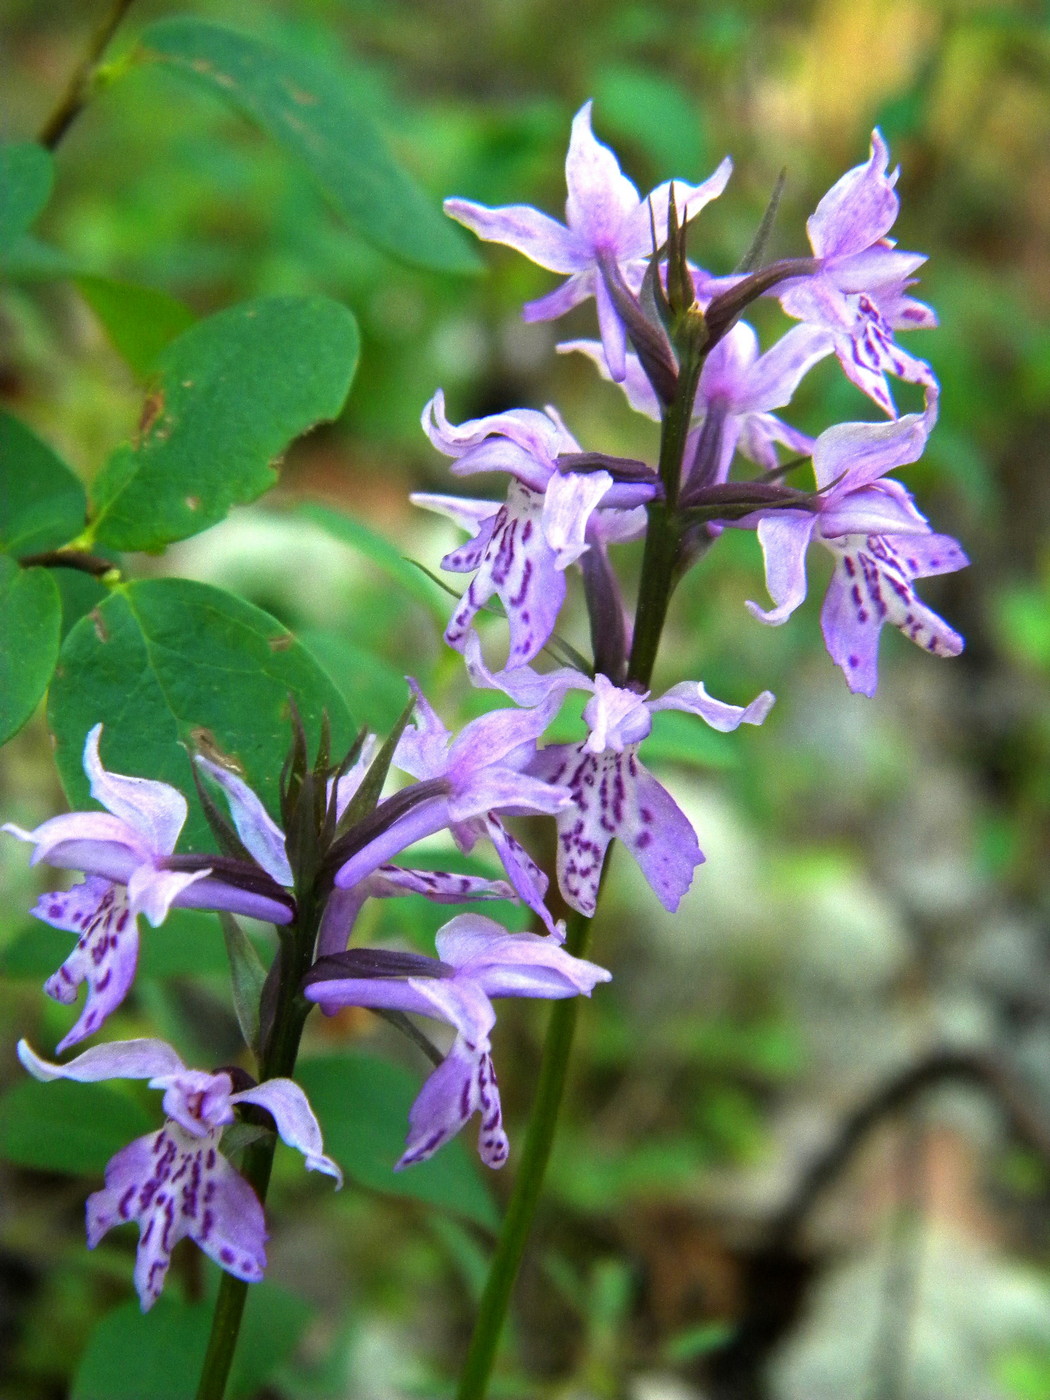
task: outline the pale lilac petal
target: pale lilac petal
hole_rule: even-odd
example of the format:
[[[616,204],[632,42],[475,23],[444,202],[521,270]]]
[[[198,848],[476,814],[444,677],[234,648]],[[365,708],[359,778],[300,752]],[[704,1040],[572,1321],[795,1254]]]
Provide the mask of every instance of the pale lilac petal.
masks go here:
[[[424,1014],[444,1020],[455,1028],[470,1050],[487,1048],[487,1038],[495,1022],[495,1013],[485,992],[469,978],[410,978],[406,984],[418,994],[429,1007]]]
[[[745,407],[752,412],[764,412],[788,405],[804,375],[818,362],[833,351],[833,339],[829,332],[820,325],[802,324],[792,328],[764,354],[755,361],[747,378],[746,398],[737,399],[738,409]]]
[[[336,887],[328,894],[317,939],[316,954],[317,958],[345,951],[356,920],[364,904],[373,892],[372,883],[378,876],[372,875],[346,889]]]
[[[898,482],[887,479],[848,493],[821,513],[819,523],[819,536],[826,540],[845,535],[915,534],[928,535],[930,531],[928,521],[917,509],[909,492]]]
[[[754,616],[771,625],[782,625],[806,597],[805,555],[816,524],[816,516],[808,512],[777,511],[760,520],[756,531],[764,554],[766,587],[776,607],[764,612],[756,603],[749,601],[747,606]]]
[[[627,353],[624,377],[619,383],[631,407],[654,421],[659,421],[661,417],[661,407],[660,402],[635,353]],[[559,343],[555,348],[560,355],[575,352],[583,354],[594,363],[605,380],[614,382],[606,361],[601,341],[581,339]]]
[[[727,155],[708,179],[692,186],[681,180],[667,181],[657,187],[627,217],[621,231],[617,252],[620,259],[648,258],[652,251],[652,228],[655,224],[658,239],[662,242],[667,238],[668,230],[670,189],[673,183],[679,225],[696,218],[705,206],[723,193],[733,170],[732,159]]]
[[[44,983],[44,991],[63,1004],[74,1003],[80,983],[87,982],[87,993],[80,1017],[56,1047],[59,1054],[96,1031],[124,999],[135,977],[139,942],[137,922],[120,887],[94,876],[66,891],[43,895],[31,913],[53,926],[80,934],[76,946],[58,970]]]
[[[585,747],[594,754],[610,749],[622,754],[625,745],[636,744],[648,736],[651,730],[650,706],[645,703],[648,694],[614,686],[603,673],[598,673],[594,679],[594,694],[583,709],[583,717],[590,731]]]
[[[779,442],[796,455],[806,457],[811,456],[815,446],[815,439],[787,424],[774,414],[754,412],[739,419],[740,432],[737,447],[744,457],[768,470],[774,470],[780,463],[774,444]]]
[[[464,660],[472,683],[479,688],[501,690],[519,705],[532,708],[544,705],[549,707],[552,714],[569,689],[593,690],[595,684],[590,678],[570,667],[561,667],[549,672],[538,673],[529,666],[507,667],[493,673],[485,663],[479,639],[474,633],[468,637],[464,650]]]
[[[899,199],[894,188],[898,172],[887,175],[888,151],[879,131],[875,129],[872,134],[870,161],[850,170],[825,194],[807,223],[811,246],[819,258],[841,257],[862,251],[883,237],[893,225],[899,209]]]
[[[428,779],[442,776],[447,768],[450,743],[452,736],[413,678],[409,677],[408,682],[415,700],[411,723],[404,730],[394,751],[392,765],[418,779]]]
[[[103,725],[97,724],[87,734],[82,764],[91,784],[91,795],[110,812],[141,834],[153,855],[168,855],[172,853],[188,812],[186,800],[178,790],[163,782],[109,772],[102,765],[98,749]]]
[[[709,695],[702,682],[683,682],[671,688],[662,698],[649,704],[650,711],[670,709],[685,711],[699,715],[712,727],[721,732],[731,732],[742,724],[761,725],[775,702],[775,696],[768,690],[761,692],[746,708],[719,701]]]
[[[449,815],[454,822],[463,822],[491,811],[502,810],[514,815],[538,814],[551,815],[563,811],[570,800],[563,788],[554,786],[514,769],[493,767],[479,770],[465,778],[448,801]]]
[[[819,489],[845,493],[868,485],[895,468],[917,461],[924,451],[929,430],[921,414],[910,414],[894,421],[875,423],[842,423],[834,425],[818,437],[813,455],[814,472]]]
[[[506,245],[521,253],[535,263],[555,272],[569,273],[577,270],[587,262],[588,251],[572,231],[548,216],[527,205],[513,205],[494,209],[465,199],[452,198],[444,200],[444,212],[483,240]]]
[[[437,1009],[432,1000],[423,995],[418,989],[424,979],[399,980],[395,978],[334,977],[309,983],[302,992],[308,1000],[320,1004],[325,1014],[331,1014],[341,1007],[351,1006],[399,1011],[446,1019],[443,1012]]]
[[[270,876],[280,885],[290,887],[294,881],[285,848],[284,834],[270,816],[260,798],[238,775],[200,755],[195,755],[196,764],[207,772],[226,794],[235,828],[246,849]]]
[[[200,1139],[208,1136],[217,1129],[231,1124],[235,1119],[231,1105],[232,1079],[226,1071],[215,1074],[199,1070],[181,1069],[174,1073],[155,1076],[150,1080],[149,1088],[164,1089],[163,1108],[168,1118],[178,1124],[191,1136]]]
[[[133,869],[143,862],[151,861],[151,854],[140,834],[119,818],[103,812],[76,812],[61,815],[46,821],[30,832],[8,822],[0,829],[36,846],[30,861],[34,865],[44,861],[59,868],[78,869],[123,883]]]
[[[284,1142],[304,1156],[307,1169],[319,1171],[331,1176],[336,1180],[337,1188],[342,1186],[343,1176],[339,1167],[324,1153],[321,1129],[302,1089],[289,1078],[274,1078],[251,1089],[232,1094],[231,1102],[249,1102],[265,1108],[274,1118],[278,1133]]]
[[[525,303],[522,309],[522,319],[530,323],[557,319],[566,314],[594,294],[596,284],[599,280],[593,271],[589,270],[573,276],[545,295]]]
[[[346,861],[335,874],[334,883],[339,888],[348,890],[380,867],[387,864],[402,851],[411,845],[446,828],[451,822],[447,797],[438,797],[419,804]]]
[[[470,455],[493,440],[510,442],[533,457],[551,464],[560,451],[575,450],[577,446],[560,420],[549,412],[530,409],[514,409],[453,425],[447,417],[443,391],[439,389],[424,408],[421,421],[425,432],[434,446],[445,455],[458,459]]]
[[[164,921],[172,905],[191,886],[205,880],[211,873],[210,869],[193,872],[180,872],[155,869],[151,866],[140,866],[130,874],[127,884],[128,900],[131,908],[135,914],[143,913],[152,926],[157,927]]]
[[[638,863],[646,879],[664,907],[673,912],[691,885],[695,868],[705,860],[692,825],[665,789],[640,763],[636,763],[632,800],[618,834]]]
[[[491,841],[518,896],[526,906],[533,911],[552,935],[563,941],[565,936],[564,923],[554,921],[544,901],[549,882],[547,877],[524,848],[497,817],[487,813],[482,819],[485,833]]]
[[[552,475],[544,496],[541,519],[541,530],[554,555],[554,567],[562,571],[578,559],[589,547],[585,537],[591,515],[613,484],[611,475],[604,471],[579,474],[570,472]]]
[[[475,537],[486,522],[496,515],[500,507],[500,502],[479,500],[464,497],[415,492],[408,497],[412,503],[424,509],[446,516]]]
[[[493,920],[470,914],[456,917],[438,931],[436,938],[437,951],[442,960],[476,980],[489,997],[512,996],[559,998],[580,994],[590,995],[596,983],[611,980],[611,974],[594,964],[568,954],[556,938],[528,933],[512,934]]]
[[[193,908],[211,911],[223,911],[281,925],[291,922],[295,915],[294,906],[288,902],[271,897],[261,892],[245,890],[202,871],[204,877],[184,886],[176,895],[173,901],[174,907]]]
[[[617,158],[610,148],[597,141],[591,127],[592,102],[587,101],[574,117],[565,168],[567,189],[566,213],[568,226],[578,237],[581,245],[590,251],[605,250],[617,253],[620,232],[626,218],[640,206],[638,190],[622,173]]]
[[[18,1058],[31,1075],[43,1082],[62,1078],[82,1082],[93,1082],[115,1078],[152,1078],[185,1072],[185,1066],[174,1050],[164,1042],[156,1039],[132,1039],[92,1047],[63,1066],[39,1058],[24,1039],[19,1041],[17,1049]]]
[[[846,294],[869,292],[877,288],[902,286],[927,259],[924,255],[896,250],[887,242],[879,242],[854,254],[838,259],[825,269],[824,275]]]
[[[611,379],[616,382],[622,382],[626,376],[627,336],[623,321],[612,300],[603,278],[599,276],[595,280],[594,289],[599,330],[605,358]]]
[[[358,757],[347,771],[337,779],[329,779],[326,788],[326,798],[330,804],[334,793],[335,799],[335,813],[337,821],[342,818],[364,779],[379,747],[378,735],[367,733],[362,743]]]

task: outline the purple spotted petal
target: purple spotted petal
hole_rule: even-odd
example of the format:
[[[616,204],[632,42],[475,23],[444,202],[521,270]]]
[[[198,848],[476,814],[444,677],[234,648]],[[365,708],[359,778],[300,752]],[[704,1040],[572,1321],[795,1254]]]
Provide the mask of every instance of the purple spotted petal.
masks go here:
[[[399,1170],[426,1160],[460,1131],[474,1113],[480,1111],[482,1118],[478,1147],[483,1161],[492,1168],[499,1168],[506,1162],[510,1146],[503,1128],[498,1087],[487,1046],[472,1051],[458,1038],[445,1060],[427,1079],[410,1112],[406,1150],[394,1167]]]
[[[135,1140],[112,1158],[106,1169],[106,1188],[91,1195],[87,1203],[88,1246],[94,1248],[109,1229],[126,1221],[137,1221],[140,1231],[134,1282],[144,1311],[148,1310],[160,1295],[169,1265],[171,1251],[181,1238],[189,1236],[225,1271],[253,1283],[263,1278],[267,1234],[262,1209],[252,1189],[218,1151],[218,1132],[203,1139],[188,1136],[177,1124],[170,1123],[156,1133]]]
[[[56,1047],[59,1054],[98,1030],[110,1014],[121,1004],[133,981],[137,964],[139,935],[136,921],[121,887],[92,876],[70,890],[43,895],[31,913],[52,926],[79,934],[78,943],[62,965],[44,984],[45,993],[63,1004],[74,1003],[80,983],[87,983],[87,993],[80,1017]]]
[[[279,1135],[288,1145],[303,1154],[307,1168],[330,1175],[336,1180],[337,1188],[342,1186],[343,1178],[341,1170],[324,1152],[320,1127],[303,1090],[288,1078],[274,1078],[250,1089],[232,1095],[231,1102],[249,1102],[262,1107],[272,1114]]]
[[[498,818],[489,813],[480,818],[485,833],[491,841],[518,896],[538,917],[551,934],[563,941],[565,934],[562,922],[555,923],[545,901],[548,878],[523,847]]]
[[[499,900],[516,898],[514,888],[505,881],[436,870],[414,869],[384,864],[368,879],[368,894],[372,897],[386,898],[412,894],[419,894],[436,903],[459,903],[478,900]]]
[[[940,656],[957,656],[965,646],[962,637],[919,599],[912,588],[912,578],[924,574],[908,567],[909,558],[919,564],[926,555],[916,547],[915,536],[847,537],[831,547],[838,558],[820,618],[829,655],[843,671],[851,691],[871,696],[876,692],[878,639],[884,621],[892,624],[923,649]],[[954,540],[940,536],[931,553],[938,566],[927,572],[951,571],[966,562]]]

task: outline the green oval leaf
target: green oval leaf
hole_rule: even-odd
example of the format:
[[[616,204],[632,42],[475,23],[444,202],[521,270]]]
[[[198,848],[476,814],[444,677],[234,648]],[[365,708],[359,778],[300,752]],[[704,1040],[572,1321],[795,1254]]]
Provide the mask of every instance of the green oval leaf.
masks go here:
[[[7,251],[29,227],[46,204],[53,184],[53,162],[50,153],[44,147],[31,143],[0,145],[0,252]]]
[[[392,1168],[404,1149],[409,1110],[428,1071],[425,1067],[415,1076],[399,1066],[365,1053],[308,1059],[299,1063],[296,1074],[322,1126],[326,1152],[336,1160],[349,1178],[370,1189],[413,1198],[466,1217],[491,1230],[498,1228],[499,1217],[491,1197],[480,1179],[478,1167],[462,1137],[454,1139],[429,1160],[397,1173]]]
[[[15,1084],[0,1100],[0,1157],[21,1166],[74,1175],[101,1174],[110,1158],[128,1143],[156,1126],[144,1109],[118,1091],[102,1084],[82,1084],[60,1080],[46,1084],[27,1078]]]
[[[333,419],[341,410],[356,367],[359,344],[356,324],[348,309],[325,297],[283,297],[244,303],[202,320],[172,342],[157,360],[158,380],[146,403],[136,441],[116,449],[95,480],[93,491],[97,539],[117,549],[153,550],[196,533],[221,520],[233,504],[251,501],[275,484],[275,460],[288,444],[319,421]]]
[[[175,18],[148,25],[140,39],[145,55],[196,81],[259,125],[302,167],[310,172],[332,203],[369,242],[411,264],[440,271],[475,272],[480,264],[468,243],[388,153],[373,119],[349,96],[349,76],[304,56],[279,49],[221,26],[189,18]]]
[[[215,849],[196,799],[187,750],[197,728],[241,763],[245,779],[275,814],[278,809],[278,778],[290,741],[288,700],[295,699],[312,744],[318,739],[322,710],[329,714],[334,755],[350,749],[355,727],[341,696],[321,668],[285,628],[267,613],[217,588],[179,578],[137,581],[121,588],[71,630],[63,645],[49,699],[49,720],[55,740],[58,769],[73,808],[85,808],[90,793],[81,766],[85,735],[96,722],[103,722],[102,756],[110,770],[165,780],[191,798],[191,814],[180,845],[191,850]]]
[[[50,681],[58,655],[62,612],[58,588],[44,569],[22,569],[10,558],[0,556],[0,743],[4,743],[29,720]]]
[[[25,425],[7,413],[0,411],[0,550],[25,555],[55,548],[68,542],[83,530],[86,511],[86,495],[79,479],[52,450]]]
[[[99,1321],[90,1338],[70,1391],[71,1400],[194,1400],[206,1349],[215,1305],[211,1298],[188,1304],[171,1297],[162,1297],[147,1316],[142,1314],[136,1301],[121,1304]],[[249,1287],[241,1331],[225,1396],[232,1400],[257,1395],[281,1365],[290,1358],[313,1313],[305,1301],[265,1281]]]
[[[191,327],[195,320],[194,314],[185,304],[161,290],[104,277],[81,274],[74,279],[79,290],[101,323],[114,347],[137,376],[144,378],[152,372],[161,353],[171,341]]]

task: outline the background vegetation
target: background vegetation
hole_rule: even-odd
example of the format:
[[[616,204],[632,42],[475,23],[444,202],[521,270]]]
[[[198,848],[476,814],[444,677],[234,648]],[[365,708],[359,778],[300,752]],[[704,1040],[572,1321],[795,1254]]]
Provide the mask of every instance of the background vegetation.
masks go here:
[[[696,234],[697,260],[724,272],[740,258],[782,166],[789,176],[772,252],[804,252],[804,218],[880,125],[902,167],[900,246],[930,254],[920,289],[943,323],[907,341],[942,377],[942,419],[911,484],[937,527],[962,539],[973,567],[923,585],[924,596],[969,638],[961,659],[942,663],[886,636],[878,699],[849,696],[818,635],[819,590],[785,629],[753,624],[742,603],[763,593],[757,544],[733,534],[688,581],[670,620],[668,674],[702,676],[715,694],[739,700],[768,685],[780,699],[763,730],[708,738],[668,723],[653,743],[709,858],[677,915],[661,912],[629,862],[616,859],[592,954],[616,975],[587,1008],[571,1097],[500,1378],[500,1395],[647,1400],[1044,1400],[1050,1393],[1050,897],[1050,564],[1046,528],[1050,481],[1050,39],[1040,5],[998,0],[812,0],[808,3],[513,0],[183,0],[178,8],[328,64],[382,126],[396,155],[430,193],[561,210],[567,124],[584,99],[637,185],[705,176],[728,150],[737,173]],[[412,270],[367,246],[325,202],[306,171],[248,121],[155,65],[121,65],[144,24],[176,12],[169,0],[138,0],[111,51],[111,79],[67,135],[35,256],[7,267],[0,293],[0,399],[89,479],[140,418],[145,387],[97,278],[163,291],[151,315],[190,319],[260,294],[320,291],[351,306],[362,329],[361,365],[344,415],[289,453],[275,494],[162,557],[128,557],[130,574],[171,573],[223,584],[278,615],[321,660],[362,722],[388,727],[401,705],[403,672],[417,674],[450,718],[477,704],[441,642],[444,597],[398,555],[434,566],[453,534],[407,505],[410,489],[446,489],[445,468],[417,428],[423,402],[443,385],[453,419],[554,401],[582,443],[615,453],[651,454],[655,440],[587,366],[552,350],[579,326],[523,326],[517,308],[552,279],[505,249],[485,248],[481,276]],[[419,1065],[361,1012],[315,1030],[315,1051],[349,1040],[400,1068],[396,1081],[366,1079],[346,1133],[355,1184],[333,1199],[290,1171],[272,1200],[271,1285],[293,1300],[256,1345],[275,1353],[240,1389],[296,1400],[388,1400],[449,1394],[504,1182],[474,1173],[465,1151],[424,1189],[387,1176]],[[130,1294],[131,1231],[83,1250],[83,1177],[35,1170],[11,1129],[18,1034],[48,1049],[69,1018],[39,996],[56,944],[24,915],[38,887],[16,842],[0,845],[0,1026],[0,1379],[11,1400],[62,1396],[79,1365],[78,1397],[117,1395],[117,1380],[83,1375],[105,1312]],[[3,140],[31,139],[54,107],[103,9],[102,0],[6,0],[0,38]],[[147,974],[115,1024],[127,1035],[157,1026],[217,1062],[230,1037],[212,933],[189,918],[150,935]],[[31,825],[62,807],[42,714],[2,752],[2,816]],[[502,1015],[497,1050],[511,1140],[527,1112],[541,1022],[531,1007]],[[874,414],[831,363],[807,380],[800,426]],[[409,900],[380,906],[374,936],[422,941],[438,919]],[[191,1299],[208,1286],[186,1255],[180,1285]],[[74,579],[69,615],[92,606],[91,580]]]

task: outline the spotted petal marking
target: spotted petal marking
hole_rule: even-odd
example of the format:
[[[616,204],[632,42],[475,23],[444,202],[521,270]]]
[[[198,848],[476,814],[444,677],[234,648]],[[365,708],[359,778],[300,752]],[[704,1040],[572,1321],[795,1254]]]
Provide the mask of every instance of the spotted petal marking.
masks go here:
[[[626,746],[622,752],[590,753],[584,744],[550,746],[539,753],[532,770],[547,781],[568,786],[574,804],[557,815],[559,886],[568,904],[589,917],[594,912],[605,851],[613,837],[618,837],[628,846],[664,907],[673,911],[690,885],[695,867],[703,860],[693,827],[667,792],[637,760],[637,745]]]
[[[906,637],[936,656],[956,656],[963,650],[964,639],[918,598],[912,586],[913,578],[954,571],[967,563],[965,554],[952,538],[938,535],[908,536],[851,536],[825,543],[838,558],[822,611],[822,627],[830,656],[841,668],[852,691],[873,696],[877,686],[877,649],[882,624],[887,622],[901,630]]]
[[[462,650],[477,610],[495,593],[506,609],[510,632],[509,665],[524,665],[537,655],[551,634],[566,591],[565,576],[556,566],[556,557],[541,531],[544,497],[512,479],[506,503],[497,514],[477,572],[456,609],[446,631],[444,640],[457,650]]]
[[[395,1165],[395,1171],[426,1160],[455,1135],[477,1111],[481,1113],[478,1149],[484,1163],[495,1170],[502,1167],[509,1153],[509,1143],[503,1127],[500,1096],[487,1040],[473,1045],[460,1035],[445,1060],[428,1079],[412,1107],[406,1151]]]
[[[171,1251],[181,1238],[188,1236],[226,1271],[249,1282],[258,1282],[264,1274],[266,1230],[262,1209],[252,1189],[218,1151],[219,1131],[200,1138],[192,1137],[176,1123],[168,1122],[162,1130],[135,1140],[112,1158],[106,1169],[106,1188],[89,1196],[87,1207],[88,1246],[94,1248],[109,1229],[123,1222],[138,1221],[140,1232],[134,1279],[143,1311],[148,1311],[160,1294],[169,1266]]]
[[[79,1019],[57,1046],[59,1053],[97,1031],[109,1015],[121,1004],[135,976],[140,933],[123,889],[100,877],[90,877],[70,890],[42,895],[31,913],[54,927],[79,934],[78,943],[63,964],[44,984],[45,993],[65,1005],[75,1001],[80,984],[87,982],[87,997]]]

